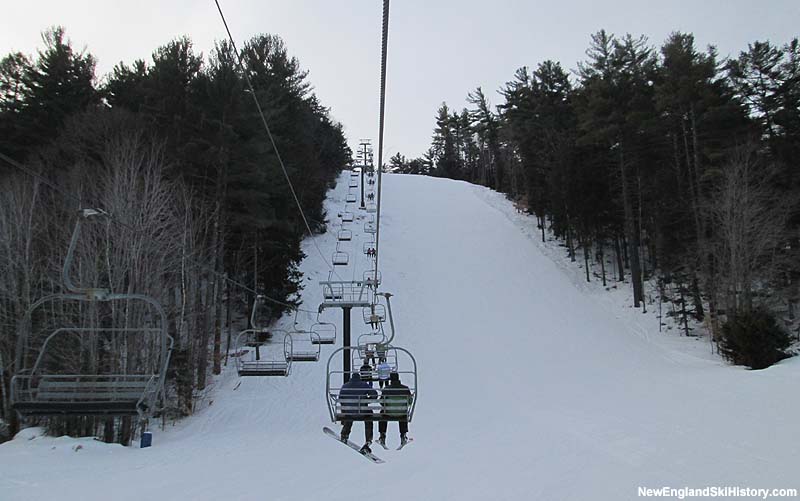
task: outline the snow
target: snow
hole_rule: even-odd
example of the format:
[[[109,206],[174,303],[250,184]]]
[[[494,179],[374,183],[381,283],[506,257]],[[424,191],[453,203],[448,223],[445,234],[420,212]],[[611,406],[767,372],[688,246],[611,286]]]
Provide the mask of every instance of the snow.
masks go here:
[[[795,396],[800,380],[800,361],[792,358],[761,372],[728,366],[711,354],[707,342],[658,333],[658,320],[628,307],[627,293],[583,283],[583,271],[566,263],[552,243],[542,244],[532,218],[520,214],[499,194],[461,182],[406,175],[386,175],[384,188],[381,253],[382,290],[395,293],[392,303],[399,335],[395,343],[412,351],[420,365],[418,406],[409,431],[415,442],[398,453],[397,424],[389,423],[389,451],[373,448],[388,464],[375,465],[323,435],[322,426],[331,426],[324,400],[325,362],[335,347],[325,345],[320,363],[295,363],[290,378],[251,378],[239,381],[230,363],[193,416],[162,431],[154,427],[154,446],[147,449],[106,444],[94,440],[43,436],[40,429],[27,429],[0,448],[0,499],[120,500],[159,499],[231,500],[338,499],[377,495],[382,499],[487,499],[616,500],[637,498],[637,487],[685,486],[798,487],[797,460],[800,455],[800,404]],[[323,297],[317,281],[327,279],[328,271],[310,239],[304,243],[305,307],[314,310]],[[336,268],[343,278],[360,278],[368,263],[362,252],[364,211],[354,211],[353,241],[341,245],[350,252],[350,266]],[[350,173],[345,172],[326,202],[331,220],[343,206]],[[336,228],[314,239],[328,257],[336,246]],[[354,339],[366,330],[358,312],[353,312]],[[322,317],[341,325],[341,313],[330,309]],[[350,439],[363,441],[363,426],[356,422]],[[313,323],[312,315],[300,316],[299,323]]]

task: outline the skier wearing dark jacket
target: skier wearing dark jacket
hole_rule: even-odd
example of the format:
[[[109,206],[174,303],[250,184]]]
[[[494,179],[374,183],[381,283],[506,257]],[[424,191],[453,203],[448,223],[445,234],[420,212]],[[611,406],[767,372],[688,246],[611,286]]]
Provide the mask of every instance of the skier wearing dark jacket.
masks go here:
[[[363,381],[358,373],[354,373],[348,382],[343,385],[339,393],[339,401],[341,405],[341,414],[345,416],[352,415],[368,415],[373,413],[369,406],[369,400],[376,399],[378,395],[376,390],[372,389],[370,384]],[[372,420],[369,418],[364,418],[365,432],[366,443],[362,449],[371,452],[369,446],[372,442],[373,434]],[[353,419],[341,419],[342,426],[341,435],[342,441],[347,441],[351,432],[353,423]]]
[[[412,394],[409,388],[401,383],[398,372],[391,372],[389,385],[383,388],[381,392],[382,414],[398,421],[401,441],[401,445],[405,445],[408,441],[407,437],[408,427],[408,413],[412,400]],[[385,447],[386,433],[388,426],[388,422],[381,420],[379,423],[379,443]]]

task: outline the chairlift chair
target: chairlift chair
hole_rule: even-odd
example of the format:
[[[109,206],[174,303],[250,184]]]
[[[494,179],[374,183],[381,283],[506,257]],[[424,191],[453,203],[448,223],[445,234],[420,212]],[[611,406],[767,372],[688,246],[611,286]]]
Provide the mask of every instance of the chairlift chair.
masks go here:
[[[366,222],[364,225],[364,232],[368,234],[375,234],[377,230],[377,228],[376,223],[372,222]]]
[[[353,203],[357,202],[357,196],[354,194],[349,194],[347,195],[346,196],[346,203]]]
[[[364,255],[373,256],[375,255],[376,248],[376,245],[374,241],[369,241],[371,242],[365,242],[362,247]]]
[[[354,361],[354,365],[356,362],[360,366],[366,361],[370,359],[375,360],[378,345],[386,344],[387,339],[385,333],[380,329],[369,333],[361,334],[357,339],[357,351],[351,355],[355,359],[356,355],[359,360]]]
[[[341,251],[337,251],[332,254],[332,264],[336,266],[344,266],[348,265],[349,261],[349,255],[345,252]]]
[[[264,336],[265,329],[258,328],[241,331],[237,336],[234,344],[239,354],[237,358],[237,372],[240,377],[267,376],[288,376],[291,372],[292,360],[290,356],[293,348],[293,339],[286,330],[273,329],[270,336]],[[282,350],[280,344],[281,336],[275,336],[276,333],[282,335]]]
[[[362,314],[365,324],[376,326],[386,321],[386,310],[383,304],[374,304],[367,307],[362,308]]]
[[[332,422],[353,421],[412,421],[418,394],[418,381],[416,360],[409,351],[400,347],[386,346],[387,354],[394,362],[392,372],[398,374],[402,384],[408,387],[408,395],[393,391],[389,386],[374,389],[378,396],[354,395],[342,394],[342,381],[344,375],[350,376],[360,373],[360,365],[352,364],[349,371],[344,371],[340,364],[342,357],[339,352],[350,349],[350,353],[358,353],[358,347],[349,346],[337,348],[329,357],[327,366],[326,393],[329,412]]]
[[[323,345],[335,344],[336,340],[336,329],[335,324],[326,322],[319,322],[312,325],[310,331],[316,334],[316,336],[312,338],[312,343]]]
[[[306,331],[298,330],[290,332],[292,340],[292,347],[287,358],[291,361],[296,362],[315,362],[319,360],[320,352],[320,336],[313,331]]]
[[[12,377],[10,391],[11,406],[21,417],[40,416],[112,416],[135,415],[145,422],[157,410],[163,399],[164,383],[174,339],[167,334],[167,316],[157,299],[141,294],[113,293],[107,289],[77,287],[71,279],[70,272],[83,220],[106,215],[101,211],[83,208],[76,222],[62,270],[63,287],[67,292],[49,295],[35,301],[26,312],[21,323],[22,328],[18,340],[16,365],[20,368]],[[132,313],[124,318],[150,320],[156,326],[94,327],[59,327],[49,334],[38,349],[32,348],[33,319],[42,315],[33,315],[43,306],[60,300],[63,305],[82,302],[116,304]],[[103,325],[100,319],[78,319],[77,325]],[[98,311],[96,307],[81,307],[80,312]],[[84,358],[88,351],[92,364],[86,364]]]
[[[343,222],[353,222],[354,218],[354,216],[352,212],[347,211],[340,213],[340,216]]]
[[[366,286],[373,289],[380,286],[382,278],[380,271],[374,270],[368,270],[363,273],[363,281],[365,282]]]

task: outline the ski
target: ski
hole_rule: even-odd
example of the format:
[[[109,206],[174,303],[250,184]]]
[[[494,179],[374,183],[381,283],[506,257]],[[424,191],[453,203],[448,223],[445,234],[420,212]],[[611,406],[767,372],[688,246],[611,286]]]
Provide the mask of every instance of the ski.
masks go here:
[[[343,444],[347,446],[374,463],[380,464],[385,462],[380,458],[371,453],[361,451],[361,448],[356,444],[350,441],[342,442],[339,435],[328,427],[323,428],[324,433],[328,435],[334,439],[338,442]]]
[[[413,441],[413,438],[408,438],[406,442],[401,444],[396,450],[399,451]]]

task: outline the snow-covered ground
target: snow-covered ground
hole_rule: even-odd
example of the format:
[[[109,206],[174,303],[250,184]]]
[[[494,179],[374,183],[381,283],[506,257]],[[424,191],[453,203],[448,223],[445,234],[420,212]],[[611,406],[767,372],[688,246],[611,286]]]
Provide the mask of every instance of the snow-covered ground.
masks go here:
[[[542,244],[531,218],[518,214],[500,194],[464,183],[417,176],[387,175],[385,181],[381,256],[384,290],[397,294],[392,301],[398,332],[397,344],[414,352],[419,364],[419,400],[410,434],[416,440],[401,452],[374,449],[388,464],[374,465],[321,433],[329,423],[324,394],[326,360],[333,347],[325,346],[320,364],[296,363],[290,378],[250,378],[239,382],[231,365],[214,383],[214,389],[195,416],[154,434],[154,448],[128,448],[85,439],[42,437],[30,429],[0,447],[0,500],[86,500],[195,499],[199,500],[362,499],[461,499],[623,500],[637,498],[637,487],[685,486],[800,487],[800,402],[797,397],[800,361],[792,358],[762,372],[727,366],[709,354],[708,344],[658,332],[657,320],[621,305],[624,296],[581,283],[583,271],[565,267],[552,248]],[[327,278],[327,268],[311,242],[306,240],[304,307],[314,310],[322,297],[317,281]],[[359,278],[368,264],[361,251],[363,220],[352,223],[351,265],[339,274]],[[348,191],[346,171],[327,202],[330,219],[335,220]],[[336,230],[315,238],[325,255],[334,252]],[[389,445],[398,444],[396,423],[389,427]],[[323,318],[341,324],[340,313],[331,309]],[[362,440],[364,427],[356,423],[351,438]],[[352,313],[356,333],[362,328],[359,311]]]

